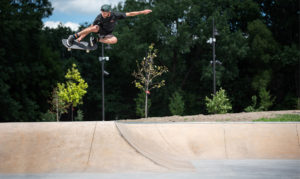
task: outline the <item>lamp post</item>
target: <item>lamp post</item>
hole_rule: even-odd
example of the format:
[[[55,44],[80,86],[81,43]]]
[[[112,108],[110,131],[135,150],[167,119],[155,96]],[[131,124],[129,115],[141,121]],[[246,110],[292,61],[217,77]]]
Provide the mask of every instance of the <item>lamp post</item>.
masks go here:
[[[104,45],[102,42],[102,57],[99,57],[99,61],[101,62],[102,66],[102,121],[105,121],[105,93],[104,89],[105,91],[104,80],[104,75],[109,75],[109,74],[106,70],[105,72],[104,64],[105,66],[105,61],[109,61],[109,57],[104,57]]]
[[[215,27],[214,17],[213,19],[213,23],[212,34],[212,38],[210,38],[207,42],[207,43],[212,44],[213,48],[213,58],[212,62],[213,66],[213,92],[215,96],[216,92],[216,68],[215,70],[216,66],[216,61],[215,56],[216,58],[215,51],[215,44],[216,40],[215,36],[219,35],[219,33],[218,33],[216,28]]]

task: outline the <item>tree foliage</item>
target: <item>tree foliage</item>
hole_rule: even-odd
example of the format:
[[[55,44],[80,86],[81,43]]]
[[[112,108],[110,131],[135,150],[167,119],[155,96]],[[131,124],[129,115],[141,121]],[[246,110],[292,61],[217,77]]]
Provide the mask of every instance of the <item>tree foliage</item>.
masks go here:
[[[160,88],[165,85],[165,79],[157,82],[153,80],[155,79],[168,71],[167,67],[163,66],[158,66],[154,64],[154,59],[156,56],[157,50],[154,50],[154,44],[151,44],[149,48],[148,56],[146,57],[142,60],[140,65],[137,63],[138,70],[133,72],[133,76],[137,79],[134,82],[136,87],[145,91],[146,92],[151,91],[151,90],[156,88]]]
[[[272,106],[275,99],[276,98],[272,98],[269,91],[268,92],[265,88],[261,88],[259,92],[260,101],[260,105],[259,109],[263,111],[266,111]]]
[[[82,99],[85,94],[87,93],[86,89],[88,88],[88,84],[82,78],[77,68],[77,66],[78,65],[74,64],[72,65],[72,69],[68,69],[68,71],[66,75],[65,74],[66,81],[67,79],[66,83],[58,83],[58,95],[59,97],[64,103],[69,105],[70,107],[71,105],[72,114],[73,112],[73,107],[77,107],[78,105],[83,103]],[[72,121],[73,119],[73,115],[72,116]]]
[[[39,121],[42,113],[46,112],[49,108],[48,99],[61,71],[59,62],[56,62],[57,54],[52,52],[46,45],[45,41],[42,34],[42,18],[48,17],[52,12],[52,7],[48,0],[17,1],[13,0],[2,0],[0,4],[0,31],[1,35],[0,60],[0,108],[0,121]]]

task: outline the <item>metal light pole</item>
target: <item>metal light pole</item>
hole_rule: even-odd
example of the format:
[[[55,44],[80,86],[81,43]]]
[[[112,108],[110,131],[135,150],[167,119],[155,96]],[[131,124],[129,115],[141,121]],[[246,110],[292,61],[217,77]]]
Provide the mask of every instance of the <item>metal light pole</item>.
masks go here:
[[[102,42],[102,57],[99,57],[99,61],[101,62],[102,66],[102,121],[105,121],[105,93],[104,89],[105,91],[104,80],[104,75],[109,75],[109,73],[105,71],[104,67],[105,61],[109,61],[109,57],[104,57],[104,45]]]
[[[212,35],[213,41],[212,40],[213,48],[213,90],[215,96],[216,93],[216,79],[215,64],[216,66],[215,57],[215,41],[216,43],[215,36],[215,30],[214,21],[214,17],[213,20],[213,33],[212,31],[213,37]]]
[[[211,62],[213,66],[213,92],[215,96],[216,93],[216,61],[215,56],[216,58],[215,51],[215,44],[216,40],[215,36],[218,35],[219,35],[216,28],[215,27],[214,17],[213,19],[212,35],[212,39],[211,37],[207,42],[207,43],[212,44],[213,48],[213,53],[212,51],[213,58],[212,62]]]

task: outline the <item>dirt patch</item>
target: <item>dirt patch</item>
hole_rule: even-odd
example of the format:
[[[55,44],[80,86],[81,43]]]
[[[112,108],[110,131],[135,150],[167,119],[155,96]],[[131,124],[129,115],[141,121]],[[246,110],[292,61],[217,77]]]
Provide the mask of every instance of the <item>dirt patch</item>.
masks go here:
[[[254,112],[230,113],[226,114],[206,115],[201,115],[203,114],[198,115],[188,116],[177,116],[159,117],[155,117],[145,118],[133,120],[132,119],[122,120],[120,121],[133,122],[249,122],[262,118],[273,118],[277,116],[277,115],[286,114],[296,114],[300,115],[300,110],[288,110],[284,111],[274,111]]]

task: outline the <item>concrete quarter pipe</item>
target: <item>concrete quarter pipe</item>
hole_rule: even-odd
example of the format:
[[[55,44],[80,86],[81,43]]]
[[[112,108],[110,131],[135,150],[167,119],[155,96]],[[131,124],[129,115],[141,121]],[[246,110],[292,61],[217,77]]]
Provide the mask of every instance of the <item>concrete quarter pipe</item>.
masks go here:
[[[19,173],[105,173],[138,171],[143,172],[194,171],[193,161],[206,160],[226,160],[245,159],[300,160],[300,123],[294,123],[147,123],[92,122],[75,122],[73,123],[6,123],[0,124],[0,173],[4,174]]]

